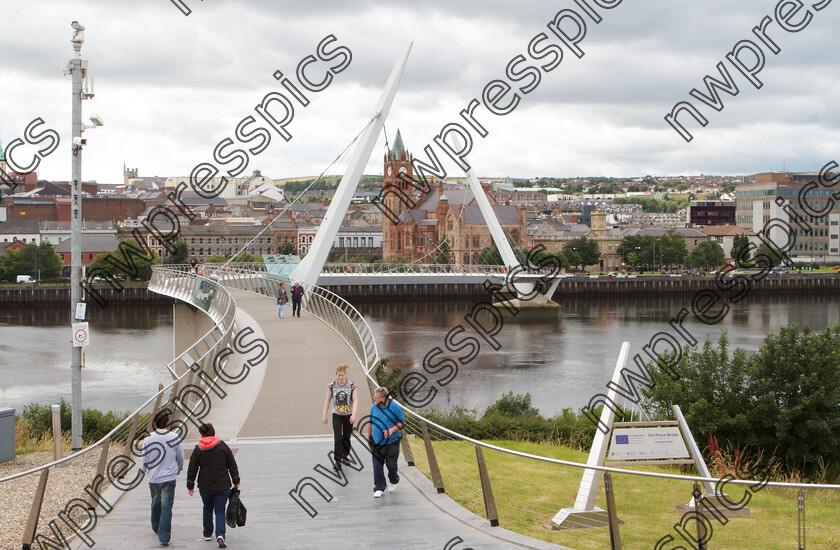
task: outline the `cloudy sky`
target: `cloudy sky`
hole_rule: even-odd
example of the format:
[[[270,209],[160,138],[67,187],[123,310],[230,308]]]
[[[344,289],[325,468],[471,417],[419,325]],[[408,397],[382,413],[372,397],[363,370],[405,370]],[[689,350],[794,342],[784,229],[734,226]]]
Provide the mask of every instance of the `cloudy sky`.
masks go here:
[[[39,116],[62,136],[60,148],[42,161],[38,176],[55,180],[70,179],[70,77],[61,73],[72,54],[70,21],[78,20],[86,26],[83,55],[95,80],[96,98],[83,102],[84,118],[98,112],[106,126],[85,133],[83,177],[101,182],[121,182],[123,162],[146,176],[185,176],[200,162],[212,162],[215,144],[234,135],[234,130],[268,92],[284,90],[272,76],[277,70],[293,76],[300,60],[315,53],[319,42],[332,33],[353,54],[351,63],[324,91],[307,94],[311,102],[306,108],[297,105],[288,143],[274,134],[266,150],[251,156],[246,174],[257,168],[272,179],[321,174],[366,124],[393,64],[410,41],[414,44],[386,128],[391,141],[399,126],[408,149],[417,154],[476,97],[492,79],[504,79],[509,60],[521,54],[528,60],[520,66],[547,64],[551,57],[537,61],[528,56],[529,43],[542,32],[549,36],[539,47],[560,43],[546,26],[564,7],[580,13],[587,26],[580,59],[564,45],[562,62],[551,71],[540,70],[540,83],[506,116],[493,115],[482,105],[474,113],[489,133],[483,139],[473,132],[474,148],[469,160],[480,175],[517,177],[611,175],[747,174],[769,170],[811,171],[840,156],[840,32],[840,0],[809,0],[789,21],[805,26],[798,32],[785,32],[775,20],[777,0],[625,0],[612,9],[594,8],[603,20],[597,25],[575,2],[441,1],[402,2],[329,0],[308,3],[261,0],[183,0],[193,12],[187,17],[169,0],[114,1],[38,0],[28,3],[0,0],[4,24],[0,40],[1,139],[4,144],[21,135],[29,122]],[[724,108],[718,112],[688,95],[695,86],[705,93],[704,75],[720,76],[715,65],[722,61],[740,92],[734,97],[721,92]],[[738,42],[749,39],[758,45],[765,59],[758,90],[725,57]],[[710,123],[703,129],[685,114],[680,119],[695,137],[689,144],[662,119],[678,101],[691,100]],[[767,16],[773,19],[765,33],[782,50],[776,55],[751,32]],[[381,173],[385,141],[382,135],[365,172]],[[435,146],[450,175],[462,175],[455,164]],[[318,62],[311,67],[312,80],[330,64]],[[19,147],[21,158],[28,161],[34,148]],[[744,64],[755,64],[755,57],[742,50]],[[327,171],[339,174],[347,164],[340,162]],[[574,35],[573,23],[567,18],[562,29]],[[521,88],[532,79],[510,83]]]

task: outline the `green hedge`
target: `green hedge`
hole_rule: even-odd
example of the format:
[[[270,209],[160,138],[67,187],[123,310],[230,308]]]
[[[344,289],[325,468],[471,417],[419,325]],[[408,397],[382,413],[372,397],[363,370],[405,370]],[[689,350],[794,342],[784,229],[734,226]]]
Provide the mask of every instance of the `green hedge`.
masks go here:
[[[97,441],[103,437],[127,417],[129,413],[116,413],[112,411],[104,413],[96,409],[82,409],[82,429],[84,442],[91,443]],[[32,403],[24,407],[21,417],[27,419],[31,424],[34,433],[41,434],[52,431],[52,419],[51,406]],[[71,431],[71,407],[62,397],[60,401],[60,420],[62,433]]]

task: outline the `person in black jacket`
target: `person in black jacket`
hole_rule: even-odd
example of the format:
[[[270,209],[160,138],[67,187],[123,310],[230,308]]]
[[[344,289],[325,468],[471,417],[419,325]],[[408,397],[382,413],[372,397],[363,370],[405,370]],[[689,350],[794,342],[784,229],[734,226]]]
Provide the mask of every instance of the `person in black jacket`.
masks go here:
[[[226,532],[225,517],[225,507],[232,485],[239,489],[240,479],[237,465],[230,449],[225,442],[215,436],[213,424],[207,423],[199,426],[199,432],[202,437],[190,456],[187,477],[187,488],[190,496],[194,495],[194,483],[198,474],[198,487],[203,503],[203,534],[205,540],[210,541],[213,536],[213,517],[215,514],[215,536],[220,548],[226,548],[225,536]]]

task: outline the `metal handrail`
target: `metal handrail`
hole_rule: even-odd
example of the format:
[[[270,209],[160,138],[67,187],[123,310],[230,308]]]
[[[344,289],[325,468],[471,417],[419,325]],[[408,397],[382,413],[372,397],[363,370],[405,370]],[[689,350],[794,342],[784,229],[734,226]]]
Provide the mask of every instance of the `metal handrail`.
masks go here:
[[[212,314],[209,307],[207,312],[214,321],[215,326],[209,330],[189,348],[180,354],[166,365],[170,372],[174,372],[172,366],[183,360],[192,356],[188,355],[202,342],[221,326],[223,331],[222,336],[205,353],[201,354],[196,362],[200,363],[209,355],[215,352],[219,342],[225,341],[233,327],[233,319],[235,311],[235,304],[228,293],[218,294],[220,303],[218,308],[212,308]],[[0,483],[8,481],[45,470],[77,458],[99,447],[128,425],[134,418],[139,416],[150,403],[164,394],[192,371],[188,370],[182,375],[154,394],[145,402],[109,432],[103,438],[80,451],[63,458],[29,470],[1,478]],[[162,281],[163,274],[168,273],[176,274],[182,278],[185,274],[189,280],[199,280],[197,276],[186,273],[182,270],[154,266],[152,277],[149,283],[149,289],[156,292],[152,287],[158,284],[171,287],[171,283],[167,284]],[[176,297],[181,297],[165,292],[158,292]],[[218,309],[223,307],[224,311],[220,316]]]

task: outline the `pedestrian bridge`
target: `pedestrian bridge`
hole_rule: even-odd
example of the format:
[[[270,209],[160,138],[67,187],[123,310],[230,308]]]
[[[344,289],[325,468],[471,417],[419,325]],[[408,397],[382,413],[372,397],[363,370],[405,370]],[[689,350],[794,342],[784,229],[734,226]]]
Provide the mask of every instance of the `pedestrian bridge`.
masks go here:
[[[402,447],[399,490],[373,500],[370,462],[363,437],[354,441],[354,463],[339,476],[331,470],[331,428],[320,423],[325,391],[337,365],[348,362],[360,392],[359,418],[367,413],[379,358],[375,336],[354,306],[318,286],[306,285],[303,317],[278,319],[275,302],[276,281],[263,272],[248,270],[200,275],[182,269],[155,267],[149,289],[177,299],[175,318],[176,357],[167,367],[171,380],[104,439],[61,461],[0,479],[7,494],[19,494],[24,506],[3,516],[20,528],[0,546],[32,548],[146,548],[158,545],[148,523],[148,491],[137,471],[137,444],[148,431],[150,419],[162,408],[172,411],[186,434],[185,451],[193,448],[199,421],[211,421],[235,451],[242,478],[242,498],[249,511],[247,526],[227,531],[230,548],[326,548],[339,543],[347,548],[369,548],[379,543],[391,547],[456,550],[496,548],[677,548],[682,540],[712,539],[713,546],[739,548],[803,547],[806,525],[809,547],[834,548],[840,539],[840,486],[732,481],[728,493],[751,498],[749,517],[708,517],[709,531],[701,531],[703,522],[689,521],[676,507],[690,501],[696,484],[714,480],[659,470],[626,470],[588,465],[578,454],[535,445],[519,451],[462,436],[405,407],[407,423]],[[552,530],[548,527],[558,510],[571,506],[585,470],[607,477],[598,494],[597,506],[608,511],[611,522],[588,528]],[[200,536],[201,504],[186,494],[183,473],[176,491],[172,548],[208,548]],[[49,498],[56,483],[63,484],[69,471],[83,481],[70,502]]]

